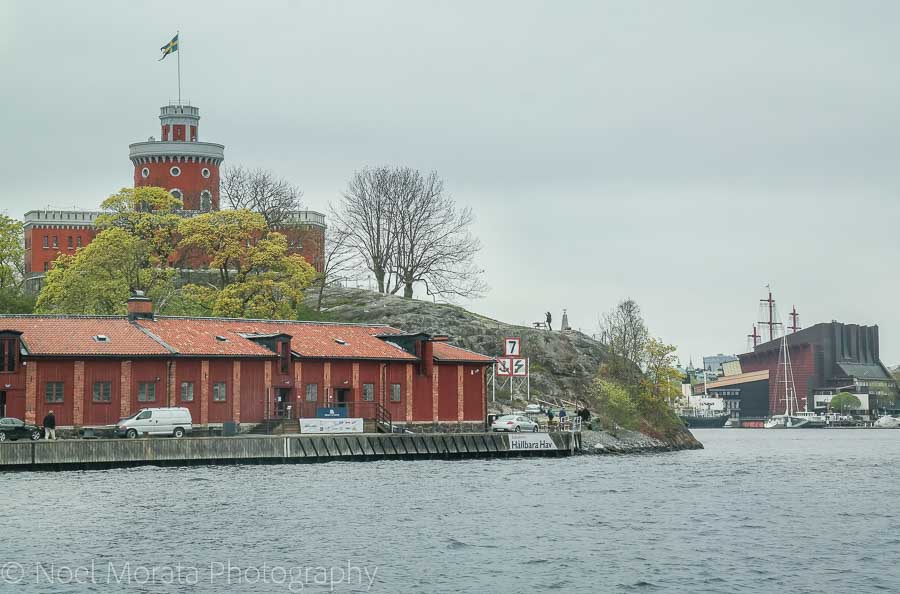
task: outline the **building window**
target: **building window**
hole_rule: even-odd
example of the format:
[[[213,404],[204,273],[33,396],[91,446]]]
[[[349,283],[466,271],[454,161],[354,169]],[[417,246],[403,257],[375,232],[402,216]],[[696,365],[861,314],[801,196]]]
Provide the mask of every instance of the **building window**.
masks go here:
[[[138,385],[138,402],[156,402],[156,386],[155,382],[140,382]]]
[[[149,168],[145,167],[141,170],[141,175],[144,179],[145,178],[149,177],[150,172]]]
[[[363,400],[368,401],[374,401],[374,384],[367,383],[363,385]]]
[[[306,384],[306,402],[317,402],[318,398],[317,394],[318,384]]]
[[[171,195],[178,200],[183,200],[183,194],[180,189],[175,188],[177,189],[171,189],[170,192]]]
[[[220,402],[225,402],[227,397],[226,390],[226,382],[218,382],[213,384],[213,401]]]
[[[207,179],[210,177],[211,173],[209,169],[204,167],[201,171],[201,173],[202,177]]]
[[[46,234],[44,237],[43,235],[43,246],[44,248],[48,248],[49,246],[49,238]]]
[[[47,382],[45,390],[46,403],[63,403],[63,382]]]
[[[82,248],[82,240],[81,236],[77,236],[76,239],[76,247],[80,248],[81,246]]]
[[[93,385],[93,403],[107,403],[111,402],[111,382],[104,381],[102,382],[95,382]]]
[[[15,372],[17,364],[17,354],[19,347],[19,342],[18,338],[6,338],[1,340],[0,341],[0,372]]]
[[[194,382],[181,382],[181,402],[194,402]]]
[[[170,174],[174,177],[180,176],[181,172],[180,168],[176,166],[174,166],[170,168]]]
[[[49,267],[49,263],[48,262],[44,262],[43,265],[43,270],[44,272],[48,272]]]
[[[58,236],[53,236],[52,239],[52,247],[54,248],[58,248]]]
[[[200,195],[201,199],[201,210],[206,212],[211,210],[211,193],[207,190],[203,190]]]
[[[390,402],[401,402],[401,384],[397,383],[390,384]]]
[[[73,238],[72,236],[68,236],[67,239],[67,245],[68,249],[73,249],[74,245],[73,242]]]
[[[283,375],[289,373],[289,367],[291,354],[290,343],[289,341],[279,341],[280,371]]]

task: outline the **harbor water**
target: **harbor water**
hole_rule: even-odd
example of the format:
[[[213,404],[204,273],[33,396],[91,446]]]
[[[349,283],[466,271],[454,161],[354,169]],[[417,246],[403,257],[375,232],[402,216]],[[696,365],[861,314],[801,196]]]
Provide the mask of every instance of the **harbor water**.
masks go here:
[[[0,563],[0,592],[106,592],[112,589],[145,592],[666,592],[816,592],[900,592],[900,430],[694,430],[705,450],[648,455],[526,459],[345,462],[302,465],[123,469],[103,471],[1,473],[3,532]]]

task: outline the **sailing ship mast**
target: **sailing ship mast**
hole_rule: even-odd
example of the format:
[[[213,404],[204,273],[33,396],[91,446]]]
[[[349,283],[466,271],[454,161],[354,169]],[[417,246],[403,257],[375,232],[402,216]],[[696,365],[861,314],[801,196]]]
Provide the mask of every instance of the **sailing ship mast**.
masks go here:
[[[796,392],[789,350],[787,343],[787,335],[783,335],[781,349],[776,376],[777,386],[780,386],[784,395],[785,407],[784,417],[790,417],[799,411],[799,407]]]

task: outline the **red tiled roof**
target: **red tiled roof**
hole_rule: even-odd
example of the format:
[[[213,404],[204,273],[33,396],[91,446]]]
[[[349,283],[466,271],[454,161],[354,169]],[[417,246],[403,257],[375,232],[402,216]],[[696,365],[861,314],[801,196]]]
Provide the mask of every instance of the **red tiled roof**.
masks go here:
[[[0,329],[16,330],[23,333],[22,339],[30,353],[34,355],[64,355],[111,356],[121,355],[136,356],[169,355],[170,351],[135,327],[124,318],[86,317],[48,317],[10,317],[0,318]],[[109,337],[107,342],[99,342],[93,338],[99,335]]]
[[[439,361],[467,362],[490,363],[495,360],[491,357],[487,356],[459,347],[451,345],[445,342],[433,342],[434,348],[434,358]]]
[[[192,356],[274,357],[275,353],[263,346],[238,334],[228,323],[220,323],[214,320],[197,320],[170,318],[157,318],[156,320],[142,319],[135,322],[143,329],[181,355]],[[226,339],[221,341],[218,337]]]
[[[0,328],[23,332],[22,339],[31,353],[37,355],[88,356],[160,356],[173,355],[217,357],[276,357],[275,353],[244,335],[261,335],[290,334],[292,351],[304,358],[397,360],[416,361],[417,357],[378,336],[403,333],[389,326],[258,320],[161,317],[130,322],[123,317],[38,316],[0,317]],[[467,362],[490,363],[493,358],[439,341],[434,343],[434,358],[439,362]],[[108,342],[99,342],[93,338],[99,335],[108,336]]]
[[[276,322],[242,322],[234,321],[240,332],[282,332],[292,336],[291,349],[301,357],[318,358],[343,358],[393,360],[416,360],[415,356],[375,336],[375,335],[396,332],[393,328],[353,325]]]

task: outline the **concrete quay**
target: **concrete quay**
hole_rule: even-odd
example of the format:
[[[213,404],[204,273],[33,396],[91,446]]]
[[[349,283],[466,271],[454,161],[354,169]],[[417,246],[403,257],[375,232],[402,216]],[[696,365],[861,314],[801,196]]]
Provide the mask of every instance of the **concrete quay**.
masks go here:
[[[0,470],[53,470],[118,468],[148,465],[172,466],[232,464],[274,464],[387,459],[460,459],[523,456],[567,456],[575,452],[575,434],[562,432],[530,434],[471,433],[461,434],[335,434],[217,437],[69,440],[25,442],[8,442],[0,444]]]

